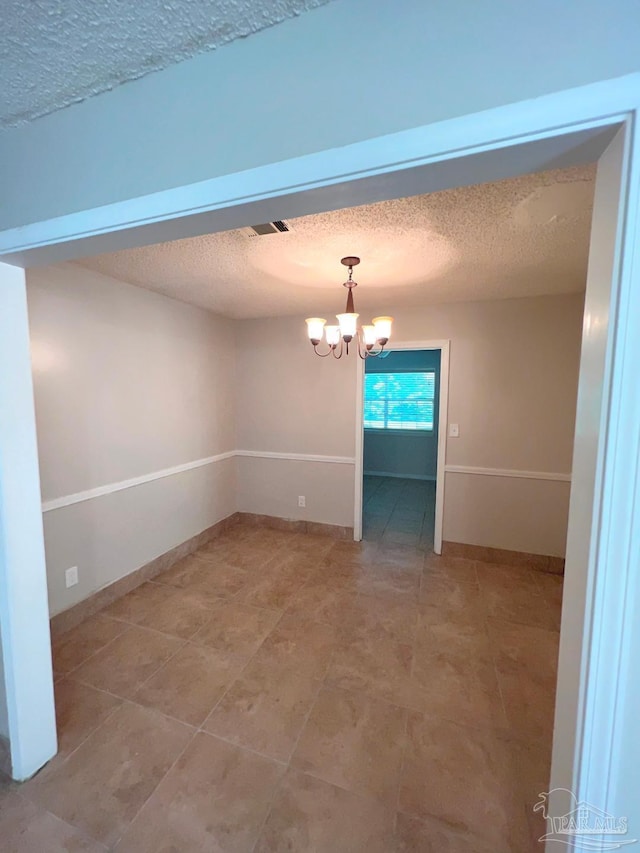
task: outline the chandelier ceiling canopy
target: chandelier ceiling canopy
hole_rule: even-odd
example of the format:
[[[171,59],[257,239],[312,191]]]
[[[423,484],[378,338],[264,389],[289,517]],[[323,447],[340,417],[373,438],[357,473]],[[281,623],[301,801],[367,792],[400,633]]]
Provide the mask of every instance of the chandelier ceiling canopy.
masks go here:
[[[353,279],[353,267],[360,263],[360,258],[355,256],[347,256],[341,259],[341,263],[349,269],[348,279],[342,285],[348,289],[346,308],[344,313],[335,315],[339,325],[326,325],[326,320],[321,318],[306,318],[308,336],[316,354],[321,357],[332,355],[338,360],[344,354],[349,354],[349,345],[355,338],[355,344],[359,357],[364,359],[381,355],[390,337],[393,318],[386,316],[374,318],[371,324],[358,326],[359,314],[355,312],[353,294],[353,290],[358,284]],[[323,337],[323,331],[328,347],[327,352],[319,352],[318,347]]]

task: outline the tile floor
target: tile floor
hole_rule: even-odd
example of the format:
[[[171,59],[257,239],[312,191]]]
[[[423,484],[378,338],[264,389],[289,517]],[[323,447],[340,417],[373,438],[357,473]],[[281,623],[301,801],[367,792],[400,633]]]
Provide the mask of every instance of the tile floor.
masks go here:
[[[427,552],[433,551],[433,543],[435,512],[435,482],[410,479],[365,475],[363,482],[363,538],[368,541],[377,541],[387,544],[411,546]]]
[[[321,537],[239,526],[55,641],[54,650],[60,753],[27,784],[0,783],[0,847],[12,853],[46,853],[111,850],[120,853],[154,853],[312,851],[316,853],[420,853],[516,853],[541,848],[534,840],[544,830],[532,822],[531,806],[547,785],[562,579],[511,567],[440,558],[406,546],[336,541]]]

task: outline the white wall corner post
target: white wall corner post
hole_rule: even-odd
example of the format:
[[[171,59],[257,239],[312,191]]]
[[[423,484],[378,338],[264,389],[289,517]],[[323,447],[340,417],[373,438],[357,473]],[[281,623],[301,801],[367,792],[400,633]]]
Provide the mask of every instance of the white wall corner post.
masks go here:
[[[13,779],[22,780],[30,777],[55,755],[57,747],[47,592],[36,432],[30,357],[25,275],[24,270],[0,263],[0,623],[4,676],[4,684],[0,686],[0,700],[6,694],[6,715]]]
[[[637,716],[640,687],[637,670],[639,578],[640,396],[636,369],[640,361],[640,284],[637,248],[640,231],[640,143],[635,116],[613,140],[598,164],[586,299],[568,537],[551,785],[553,789],[571,787],[578,800],[629,821],[622,845],[640,837],[640,810],[638,799],[640,741],[638,737]],[[553,814],[565,814],[572,805],[560,790],[551,801]],[[610,842],[609,833],[591,837],[594,844]]]

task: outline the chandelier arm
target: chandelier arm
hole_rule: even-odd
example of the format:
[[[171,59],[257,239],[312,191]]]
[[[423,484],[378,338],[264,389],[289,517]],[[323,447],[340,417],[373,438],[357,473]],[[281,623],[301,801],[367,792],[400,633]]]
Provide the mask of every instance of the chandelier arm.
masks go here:
[[[332,354],[336,360],[342,358],[343,352],[343,342],[341,338],[340,343],[339,350],[339,354],[336,355],[336,352],[338,352],[338,348],[333,346],[332,350]]]
[[[328,357],[331,353],[331,347],[328,352],[324,353],[319,352],[318,349],[318,345],[314,343],[313,348],[316,355],[322,358],[324,358]]]

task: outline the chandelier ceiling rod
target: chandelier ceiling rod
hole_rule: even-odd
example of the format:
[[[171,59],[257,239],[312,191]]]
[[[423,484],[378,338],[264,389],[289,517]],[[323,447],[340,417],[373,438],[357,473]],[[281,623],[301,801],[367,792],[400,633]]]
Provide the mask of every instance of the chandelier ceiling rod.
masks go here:
[[[356,350],[360,358],[364,359],[382,355],[390,336],[393,317],[375,317],[370,325],[358,326],[359,314],[355,312],[353,290],[358,284],[353,279],[353,267],[360,263],[360,258],[356,256],[347,256],[341,259],[341,263],[349,269],[348,279],[342,285],[348,289],[346,308],[344,314],[337,314],[338,325],[326,325],[326,320],[321,318],[310,318],[306,319],[308,336],[316,355],[323,358],[331,355],[337,359],[349,354],[349,344],[355,339]],[[319,351],[318,347],[322,340],[323,332],[329,349],[323,353]]]

